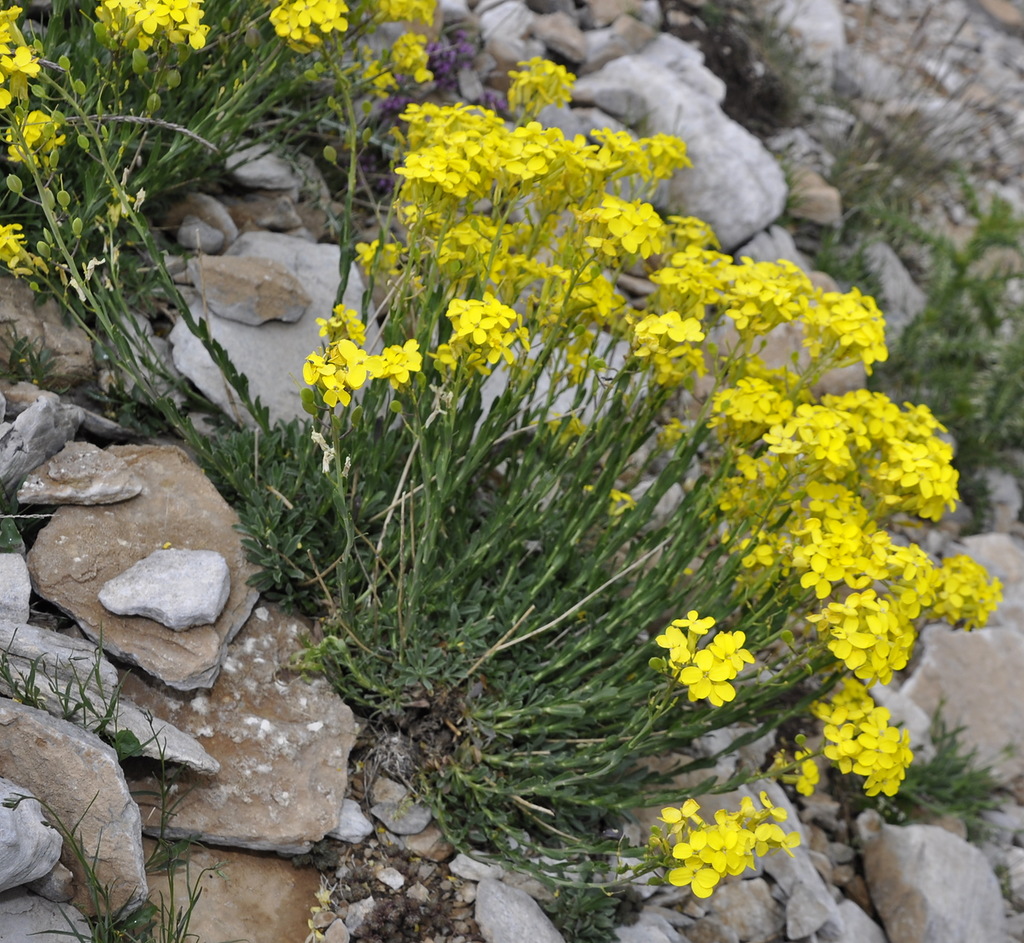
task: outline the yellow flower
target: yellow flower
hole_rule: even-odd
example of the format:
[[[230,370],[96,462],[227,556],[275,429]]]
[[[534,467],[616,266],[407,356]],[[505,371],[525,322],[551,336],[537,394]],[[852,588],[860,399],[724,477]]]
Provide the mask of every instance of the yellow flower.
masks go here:
[[[348,21],[345,16],[350,10],[343,0],[283,0],[270,14],[269,18],[278,36],[284,39],[290,48],[300,53],[309,52],[323,43],[323,37],[335,33],[342,33],[348,29]]]
[[[509,75],[512,80],[508,95],[509,106],[512,111],[517,112],[521,111],[531,116],[535,115],[546,105],[560,106],[568,103],[571,99],[575,76],[568,72],[564,67],[539,57],[535,57],[528,61],[519,63],[520,71],[510,71]]]
[[[38,157],[45,166],[49,161],[48,156],[57,148],[64,144],[66,139],[65,135],[58,133],[61,123],[43,111],[33,110],[20,122],[20,136],[24,143],[20,143],[12,127],[7,130],[5,138],[8,145],[8,158],[13,162],[21,162],[32,156]]]

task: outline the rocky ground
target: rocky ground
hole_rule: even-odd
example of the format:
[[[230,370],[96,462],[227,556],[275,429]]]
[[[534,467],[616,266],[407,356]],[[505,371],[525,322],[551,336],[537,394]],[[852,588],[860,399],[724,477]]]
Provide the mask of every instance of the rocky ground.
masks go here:
[[[257,599],[231,510],[187,454],[175,445],[135,441],[110,419],[25,383],[0,385],[0,481],[27,511],[57,505],[27,554],[5,529],[0,576],[0,786],[7,797],[32,794],[60,821],[73,824],[87,857],[78,860],[30,799],[0,811],[0,943],[55,938],[87,913],[169,894],[167,879],[144,873],[151,835],[199,837],[189,867],[204,890],[191,927],[203,940],[303,941],[313,928],[329,941],[562,941],[538,905],[550,892],[530,878],[455,853],[398,776],[366,762],[366,729],[325,682],[296,676],[288,661],[317,627]],[[679,134],[696,165],[667,184],[664,201],[710,221],[727,249],[758,258],[787,258],[808,267],[779,215],[827,228],[843,219],[843,194],[827,184],[837,139],[864,124],[890,135],[909,127],[972,166],[982,187],[1024,209],[1024,15],[1007,0],[931,4],[923,0],[761,0],[760,12],[786,27],[810,64],[801,68],[811,94],[837,88],[849,104],[812,107],[799,127],[781,130],[757,110],[779,99],[755,56],[739,57],[703,3],[574,0],[443,0],[445,20],[480,32],[484,51],[460,82],[470,97],[523,58],[548,54],[581,74],[572,107],[546,112],[545,120],[574,133],[605,125]],[[1024,616],[1024,565],[1019,492],[1006,481],[989,533],[958,541],[955,524],[931,532],[925,543],[934,553],[968,552],[1003,580],[1006,598],[990,628],[962,634],[940,624],[925,629],[911,670],[878,698],[911,728],[917,754],[927,758],[929,721],[938,708],[994,768],[1001,787],[988,841],[972,846],[956,819],[897,828],[868,813],[854,820],[841,802],[824,794],[793,804],[776,784],[766,786],[803,838],[793,860],[779,854],[703,903],[683,889],[636,886],[623,905],[622,943],[692,943],[803,940],[885,943],[1024,940]],[[313,321],[334,304],[340,249],[321,240],[323,184],[313,170],[282,155],[241,153],[229,160],[231,187],[218,195],[193,193],[161,221],[181,251],[173,264],[186,298],[277,418],[301,415],[294,376],[317,337]],[[53,302],[36,309],[24,284],[5,279],[0,287],[0,321],[46,343],[64,385],[96,379],[86,336],[66,326]],[[205,350],[170,312],[154,338],[170,363],[230,414],[242,414]],[[883,305],[896,327],[919,311],[924,298],[891,248],[875,248]],[[939,194],[927,205],[936,225],[968,225],[965,208]],[[705,67],[703,55],[731,78],[748,75],[745,98]],[[99,726],[135,757],[124,762],[90,730]],[[89,895],[88,868],[110,892],[105,902]],[[346,300],[354,307],[363,287],[353,271]],[[170,787],[157,786],[160,763],[176,771]],[[735,118],[769,135],[767,145]],[[638,810],[641,829],[657,813]]]

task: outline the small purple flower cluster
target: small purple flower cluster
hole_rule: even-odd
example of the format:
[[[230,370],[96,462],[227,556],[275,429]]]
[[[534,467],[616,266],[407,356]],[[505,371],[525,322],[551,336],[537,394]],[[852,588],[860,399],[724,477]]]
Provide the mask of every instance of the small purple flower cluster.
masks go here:
[[[429,58],[428,67],[433,74],[436,87],[441,91],[458,91],[458,76],[462,70],[471,67],[476,53],[476,48],[463,30],[457,30],[449,37],[443,37],[436,41],[428,44],[426,48]]]

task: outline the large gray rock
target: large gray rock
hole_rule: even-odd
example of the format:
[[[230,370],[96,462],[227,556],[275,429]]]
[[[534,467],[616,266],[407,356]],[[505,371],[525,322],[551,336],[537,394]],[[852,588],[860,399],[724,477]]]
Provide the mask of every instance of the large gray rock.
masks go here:
[[[0,484],[11,495],[25,475],[47,459],[57,454],[74,435],[83,419],[83,410],[76,406],[62,404],[55,394],[43,393],[11,423],[0,424]]]
[[[266,232],[243,233],[229,251],[229,255],[262,260],[271,259],[285,266],[299,282],[311,300],[304,314],[295,323],[271,322],[255,326],[207,316],[199,293],[185,291],[184,295],[195,318],[207,321],[212,337],[225,347],[234,366],[249,379],[251,395],[258,396],[269,409],[273,419],[308,418],[301,406],[302,366],[307,356],[322,344],[315,318],[330,316],[340,283],[340,250],[337,245],[312,244],[291,236]],[[206,350],[181,319],[170,332],[175,366],[230,416],[241,422],[246,421],[243,409]],[[343,300],[346,305],[359,311],[362,303],[363,283],[357,267],[353,265]]]
[[[105,583],[97,595],[104,607],[115,614],[144,616],[174,630],[179,631],[214,622],[223,610],[230,591],[230,574],[226,560],[219,552],[207,550],[159,549]]]
[[[880,284],[879,303],[886,314],[886,333],[888,342],[893,345],[903,332],[925,309],[927,301],[924,291],[917,285],[897,254],[887,243],[875,242],[864,248],[864,259],[869,271],[874,275]]]
[[[311,631],[309,624],[260,607],[228,650],[223,673],[210,691],[196,696],[151,687],[135,674],[126,678],[122,692],[136,703],[198,738],[222,766],[215,776],[198,776],[187,770],[179,779],[174,813],[163,832],[168,837],[196,837],[207,843],[296,855],[306,851],[338,825],[339,811],[347,785],[348,754],[355,740],[356,726],[351,712],[323,677],[307,682],[287,671],[288,659],[300,649],[300,639]],[[149,777],[133,783],[143,807],[143,822],[148,834],[161,831],[161,816],[145,796],[156,784]]]
[[[235,255],[215,256],[201,255],[189,260],[187,270],[193,285],[200,293],[205,304],[214,315],[249,325],[258,326],[273,320],[295,322],[303,316],[311,300],[294,274],[283,264],[273,259],[241,257]]]
[[[131,732],[139,740],[141,754],[161,761],[181,763],[201,772],[215,772],[220,766],[195,739],[133,704],[118,693],[119,679],[117,672],[92,642],[25,624],[0,620],[0,649],[4,654],[9,678],[0,679],[0,693],[7,697],[24,696],[31,688],[33,705],[93,732],[101,730],[112,736],[123,730]]]
[[[25,559],[18,553],[0,553],[0,619],[23,622],[28,620],[30,612],[31,580]]]
[[[739,940],[769,939],[778,935],[786,923],[785,912],[782,906],[773,899],[769,885],[763,878],[756,877],[748,879],[724,883],[718,887],[709,902],[709,910],[723,926],[733,931]]]
[[[241,148],[228,155],[225,162],[227,170],[236,183],[251,189],[285,190],[297,193],[305,179],[299,169],[291,162],[273,153],[266,144],[257,144]]]
[[[4,699],[0,703],[0,773],[25,787],[42,802],[65,837],[61,861],[75,875],[75,905],[87,913],[94,913],[97,906],[108,907],[112,911],[135,908],[145,900],[147,890],[139,811],[128,789],[114,750],[90,733],[39,710]],[[106,889],[106,897],[99,900],[90,893],[84,859],[101,887]],[[82,848],[82,859],[69,847],[68,833]]]
[[[86,635],[116,657],[136,665],[180,691],[210,686],[220,671],[226,647],[250,613],[258,595],[246,582],[256,569],[247,561],[236,526],[239,518],[200,469],[183,451],[173,446],[111,446],[111,453],[125,461],[144,484],[142,492],[130,501],[107,506],[59,508],[47,526],[39,534],[27,558],[36,591],[73,616]],[[144,617],[112,615],[97,597],[103,584],[166,543],[178,548],[212,550],[225,557],[232,577],[228,601],[215,623],[178,633]]]
[[[141,490],[142,484],[122,460],[90,443],[82,442],[69,442],[64,448],[47,462],[36,468],[23,482],[17,493],[19,503],[47,504],[51,505],[74,504],[86,505],[115,503],[136,496]]]
[[[14,889],[0,894],[0,943],[37,943],[41,941],[74,940],[88,940],[93,936],[89,924],[81,912],[71,905],[54,903],[24,889]]]
[[[1004,907],[999,882],[981,851],[967,842],[938,826],[921,825],[899,826],[883,825],[877,837],[867,843],[864,849],[865,876],[872,901],[880,916],[890,943],[962,943],[966,941],[1002,941],[1005,933]]]
[[[0,778],[0,892],[34,881],[48,874],[60,858],[62,843],[61,835],[47,823],[38,800],[26,789],[7,779]],[[8,808],[8,802],[18,804]]]
[[[1024,776],[1024,727],[1020,724],[1024,713],[1024,688],[1019,681],[1024,675],[1024,635],[1007,628],[976,629],[970,632],[955,631],[944,625],[933,625],[926,628],[921,639],[923,655],[901,691],[931,716],[940,709],[949,728],[965,727],[964,742],[978,751],[978,763],[991,764],[994,775],[1003,783]]]
[[[851,900],[845,899],[839,903],[839,909],[844,925],[842,935],[836,939],[835,943],[889,943],[884,932],[881,927],[865,913],[863,909]]]
[[[643,54],[618,58],[600,70],[579,79],[574,90],[575,103],[596,106],[646,134],[667,133],[684,139],[694,168],[680,170],[663,187],[658,198],[668,211],[698,216],[710,224],[726,250],[741,244],[779,217],[785,205],[787,190],[783,172],[759,140],[725,115],[713,98],[689,84],[670,68],[649,62]]]
[[[521,943],[527,939],[531,943],[565,943],[564,939],[533,899],[524,891],[510,887],[502,882],[488,878],[481,881],[478,886],[475,904],[475,917],[486,943]]]

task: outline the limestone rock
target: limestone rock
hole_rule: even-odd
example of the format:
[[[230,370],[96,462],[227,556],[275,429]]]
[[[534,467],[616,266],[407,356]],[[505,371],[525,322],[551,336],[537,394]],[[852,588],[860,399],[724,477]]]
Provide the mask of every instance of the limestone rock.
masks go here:
[[[293,324],[272,321],[258,327],[218,318],[209,318],[208,325],[212,336],[225,347],[235,367],[248,378],[252,395],[259,397],[270,410],[272,419],[309,418],[302,409],[298,391],[303,385],[301,375],[303,362],[320,341],[315,317],[328,317],[334,305],[339,282],[340,249],[337,245],[313,244],[282,234],[263,232],[251,232],[242,234],[229,251],[229,256],[239,255],[260,260],[273,260],[285,265],[311,299],[306,314]],[[170,335],[175,365],[214,402],[239,421],[244,421],[243,410],[202,344],[189,330],[184,321],[178,320]],[[353,265],[343,300],[347,306],[360,309],[364,283],[357,267]],[[204,317],[201,296],[193,293],[185,295],[193,314],[200,319]]]
[[[524,39],[530,33],[537,16],[520,0],[505,0],[485,10],[478,10],[481,34],[486,44],[496,38],[506,42]]]
[[[255,568],[246,560],[240,536],[234,529],[239,519],[198,467],[176,446],[111,446],[111,453],[124,461],[143,482],[143,490],[134,500],[106,506],[60,508],[39,535],[27,559],[37,592],[73,616],[84,632],[116,657],[136,665],[180,691],[210,686],[218,675],[226,646],[250,614],[258,594],[246,584]],[[227,604],[214,624],[175,634],[151,620],[135,616],[116,616],[107,611],[97,598],[101,587],[109,580],[166,543],[182,549],[215,550],[226,559],[232,577]]]
[[[38,879],[49,873],[57,863],[61,853],[62,840],[59,832],[47,823],[38,800],[25,788],[7,779],[0,778],[0,893]],[[12,808],[6,807],[8,801],[18,803]]]
[[[55,394],[43,393],[11,423],[0,424],[0,484],[11,494],[25,475],[44,461],[59,452],[74,435],[83,418],[83,411],[76,406],[62,404]]]
[[[864,258],[869,270],[880,282],[879,303],[886,316],[886,335],[889,343],[893,344],[912,321],[925,309],[927,301],[925,294],[917,285],[895,251],[886,243],[874,242],[865,249]]]
[[[244,939],[249,943],[301,943],[307,936],[310,907],[320,886],[319,873],[311,867],[300,868],[276,855],[223,849],[207,849],[194,844],[188,851],[188,870],[178,870],[169,881],[166,873],[150,874],[150,900],[156,903],[169,900],[171,879],[174,883],[175,900],[180,903],[186,899],[186,888],[191,881],[201,893],[189,923],[190,939],[208,941]]]
[[[192,215],[186,215],[182,221],[177,231],[176,238],[179,244],[184,247],[207,254],[215,254],[221,251],[225,246],[225,236],[221,230]]]
[[[475,905],[475,918],[487,943],[522,943],[525,939],[535,943],[565,943],[564,939],[543,912],[538,904],[525,892],[508,886],[502,882],[487,878],[481,881],[478,887]]]
[[[328,832],[328,836],[345,842],[358,843],[372,833],[374,829],[372,822],[364,816],[357,801],[350,799],[345,799],[342,803],[337,826]]]
[[[251,145],[240,149],[229,155],[225,162],[227,170],[236,183],[248,188],[259,190],[285,190],[297,194],[305,178],[293,164],[281,157],[272,153],[267,145]]]
[[[139,741],[141,754],[155,759],[186,764],[201,772],[215,772],[219,767],[196,740],[139,708],[118,694],[119,679],[116,669],[106,661],[93,643],[29,625],[0,620],[0,651],[4,651],[11,679],[23,690],[31,685],[39,707],[92,732],[103,725],[111,735],[123,730],[130,731]],[[67,711],[68,694],[83,705],[68,717]],[[0,680],[0,694],[10,697],[17,693],[4,680]]]
[[[741,244],[777,218],[786,204],[785,177],[773,158],[755,137],[725,115],[713,98],[690,85],[669,68],[650,62],[642,54],[618,58],[598,71],[579,79],[574,90],[574,102],[585,105],[594,105],[647,134],[668,133],[684,139],[694,166],[680,171],[659,191],[659,202],[672,212],[684,212],[708,221],[726,250]]]
[[[89,505],[114,503],[134,497],[141,491],[142,483],[131,471],[124,461],[90,443],[82,442],[69,442],[60,452],[26,478],[16,494],[21,504],[48,504],[52,505],[73,504]]]
[[[846,899],[839,903],[839,910],[843,920],[844,927],[842,935],[836,939],[833,943],[888,943],[885,933],[858,905],[851,900]]]
[[[432,815],[428,807],[413,802],[408,799],[397,801],[388,801],[375,803],[370,809],[371,814],[382,822],[389,830],[398,835],[406,835],[419,833],[431,823]]]
[[[24,786],[48,808],[61,828],[72,829],[101,886],[109,888],[109,898],[105,903],[112,911],[135,908],[146,899],[146,881],[139,810],[130,794],[114,750],[100,741],[95,735],[31,707],[6,700],[0,701],[0,773]],[[61,861],[75,874],[75,905],[90,914],[96,905],[87,887],[84,867],[65,840]]]
[[[584,35],[587,49],[585,61],[578,71],[579,75],[589,74],[600,69],[609,62],[622,56],[640,52],[658,35],[653,29],[634,17],[623,14],[607,27],[586,31]]]
[[[26,562],[20,553],[0,553],[0,620],[8,620],[18,622],[27,622],[30,612],[31,581]]]
[[[994,775],[1003,783],[1024,775],[1024,733],[1019,720],[1024,716],[1024,692],[1019,681],[1024,674],[1024,634],[1005,628],[976,629],[970,632],[955,631],[944,625],[931,625],[922,633],[923,657],[901,690],[931,716],[942,706],[944,719],[950,728],[965,727],[965,742],[978,749],[978,763],[992,765]]]
[[[650,63],[665,67],[678,76],[685,85],[705,95],[719,105],[723,103],[727,91],[725,82],[706,67],[703,53],[695,46],[667,33],[661,33],[649,43],[642,47],[643,58]]]
[[[871,898],[881,918],[887,936],[892,943],[960,943],[967,940],[1003,940],[1005,931],[1003,903],[998,880],[981,851],[940,827],[925,825],[895,826],[883,825],[878,837],[868,842],[864,850],[864,867]]]
[[[245,324],[258,326],[272,320],[294,322],[302,318],[311,300],[298,280],[286,266],[272,259],[243,258],[231,255],[218,257],[200,256],[188,261],[188,273],[193,284],[200,293],[206,306],[215,315]]]
[[[1003,598],[996,611],[990,618],[990,625],[1010,628],[1024,635],[1024,549],[1020,540],[1003,533],[987,533],[967,537],[960,541],[966,554],[985,567],[991,578],[999,578],[1003,586]]]
[[[225,557],[215,551],[196,550],[159,549],[105,583],[99,592],[99,600],[109,611],[119,615],[135,615],[149,618],[171,629],[179,631],[214,622],[222,611],[230,592],[230,575]]]
[[[164,227],[180,232],[186,217],[191,217],[220,232],[223,237],[222,248],[228,248],[238,237],[238,229],[227,209],[221,201],[210,195],[196,192],[189,194],[178,203],[174,204],[168,212],[163,222]]]
[[[92,936],[92,932],[83,914],[73,906],[52,902],[20,888],[0,893],[0,943],[35,943],[39,941],[76,939],[89,940]]]
[[[777,935],[785,924],[784,909],[772,899],[770,887],[764,879],[756,877],[746,880],[724,883],[716,890],[711,901],[711,909],[723,926],[731,929],[740,940],[766,939]]]
[[[323,678],[309,683],[287,673],[284,667],[310,627],[271,608],[268,622],[254,617],[228,650],[223,673],[209,692],[196,696],[151,687],[134,674],[126,679],[123,690],[128,698],[198,738],[222,767],[216,775],[202,777],[187,770],[178,781],[181,793],[166,834],[170,837],[197,836],[206,843],[292,854],[305,852],[336,826],[347,783],[347,761],[357,730],[351,712]],[[157,831],[160,811],[144,804],[143,821],[148,834]],[[138,790],[153,788],[149,779],[133,783]]]
[[[64,317],[54,300],[48,299],[41,305],[36,305],[36,296],[26,280],[2,277],[0,281],[0,371],[7,369],[12,344],[17,338],[30,343],[35,350],[48,352],[47,378],[59,386],[76,384],[94,378],[95,368],[91,342],[84,330]]]

